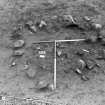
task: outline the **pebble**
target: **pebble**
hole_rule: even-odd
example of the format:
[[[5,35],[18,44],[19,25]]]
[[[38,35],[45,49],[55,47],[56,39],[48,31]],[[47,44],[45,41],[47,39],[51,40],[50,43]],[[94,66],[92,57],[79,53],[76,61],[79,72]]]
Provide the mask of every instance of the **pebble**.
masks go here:
[[[23,47],[25,43],[24,40],[16,40],[18,41],[14,42],[14,48],[19,48]]]
[[[47,23],[44,21],[42,19],[39,25],[39,28],[44,28],[42,27],[47,26]]]

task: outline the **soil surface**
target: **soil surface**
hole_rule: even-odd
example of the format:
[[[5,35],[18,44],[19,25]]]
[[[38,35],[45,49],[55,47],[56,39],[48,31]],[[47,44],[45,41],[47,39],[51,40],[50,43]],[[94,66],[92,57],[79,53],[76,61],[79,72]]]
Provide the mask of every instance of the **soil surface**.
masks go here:
[[[59,102],[70,105],[105,105],[105,1],[103,0],[45,0],[47,1],[41,0],[0,0],[0,95],[9,96],[13,96],[23,98],[27,97],[30,98],[37,97],[50,99],[56,102]],[[53,85],[54,71],[55,46],[56,48],[57,80],[57,87],[55,91]],[[69,40],[71,39],[86,39],[86,41],[72,42],[57,42],[54,47],[54,40]],[[64,16],[72,16],[76,23],[75,25],[70,17],[69,17],[70,21],[65,21]],[[97,29],[97,27],[91,26],[92,23],[100,24],[102,25],[101,29]],[[86,20],[86,16],[92,18],[92,21]],[[50,42],[39,42],[37,41],[52,41]],[[24,42],[23,44],[18,42],[19,40]],[[18,48],[16,46],[19,44]],[[15,52],[18,51],[18,53]]]

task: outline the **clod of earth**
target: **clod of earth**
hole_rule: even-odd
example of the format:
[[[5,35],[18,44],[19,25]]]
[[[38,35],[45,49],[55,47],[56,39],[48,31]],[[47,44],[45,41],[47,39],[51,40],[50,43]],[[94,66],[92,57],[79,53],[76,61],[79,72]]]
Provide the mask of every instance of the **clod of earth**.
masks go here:
[[[24,40],[18,40],[13,43],[14,48],[20,48],[24,46],[25,44]]]
[[[31,68],[30,68],[26,71],[26,75],[29,77],[27,78],[34,78],[36,75],[36,70]]]

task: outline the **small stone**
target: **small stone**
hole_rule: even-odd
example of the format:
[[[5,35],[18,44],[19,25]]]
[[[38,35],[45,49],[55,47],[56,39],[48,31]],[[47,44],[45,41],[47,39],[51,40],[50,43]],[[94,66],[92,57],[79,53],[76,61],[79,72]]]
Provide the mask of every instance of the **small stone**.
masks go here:
[[[92,36],[94,35],[90,36],[87,40],[86,38],[86,42],[94,43],[97,42],[97,38],[98,40],[97,36]]]
[[[24,40],[16,40],[18,41],[14,42],[14,48],[19,48],[23,47],[25,43]]]
[[[33,33],[33,32],[36,33],[37,32],[37,28],[36,27],[32,21],[28,21],[25,25],[26,28]]]
[[[82,74],[82,71],[81,70],[77,68],[76,71],[78,74]]]
[[[97,30],[101,30],[102,29],[102,25],[97,23],[93,23],[92,26],[93,28]]]
[[[54,84],[52,83],[51,83],[49,85],[48,83],[48,88],[51,92],[52,91],[56,88],[54,88]]]
[[[90,70],[94,68],[96,64],[93,60],[86,60],[86,67]]]
[[[13,56],[22,56],[24,54],[24,50],[16,50],[13,52]]]
[[[59,17],[55,15],[56,16],[52,16],[51,19],[55,20]]]
[[[32,25],[30,28],[32,32],[36,33],[37,31],[37,29],[35,25]]]
[[[89,22],[91,21],[91,17],[87,16],[84,16],[84,19]]]
[[[76,62],[79,63],[77,65],[78,67],[77,68],[81,70],[83,70],[86,66],[86,62],[85,64],[84,60],[80,59]]]
[[[24,70],[28,70],[29,69],[29,65],[25,64],[27,65],[24,65]]]
[[[39,28],[44,28],[42,27],[47,26],[47,23],[44,21],[42,19],[39,25]]]
[[[73,15],[64,15],[63,18],[66,23],[67,21],[69,25],[72,24],[76,24],[76,23],[73,17],[71,16]]]
[[[62,55],[62,51],[61,50],[57,50],[57,55],[60,57]]]
[[[38,81],[37,84],[37,88],[40,89],[41,89],[46,87],[47,89],[48,84],[49,83],[44,80],[40,80],[42,81]]]
[[[12,66],[10,67],[16,66],[16,62],[12,62],[10,66]]]
[[[81,79],[85,81],[88,81],[90,79],[86,76],[84,75],[80,77],[82,78]]]

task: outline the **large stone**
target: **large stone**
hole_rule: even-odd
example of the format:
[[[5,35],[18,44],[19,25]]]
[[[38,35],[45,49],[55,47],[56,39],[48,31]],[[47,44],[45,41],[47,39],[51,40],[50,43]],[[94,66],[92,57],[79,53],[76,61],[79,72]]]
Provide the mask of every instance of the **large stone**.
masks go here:
[[[24,40],[18,40],[14,42],[14,48],[19,48],[23,47],[25,43]]]

